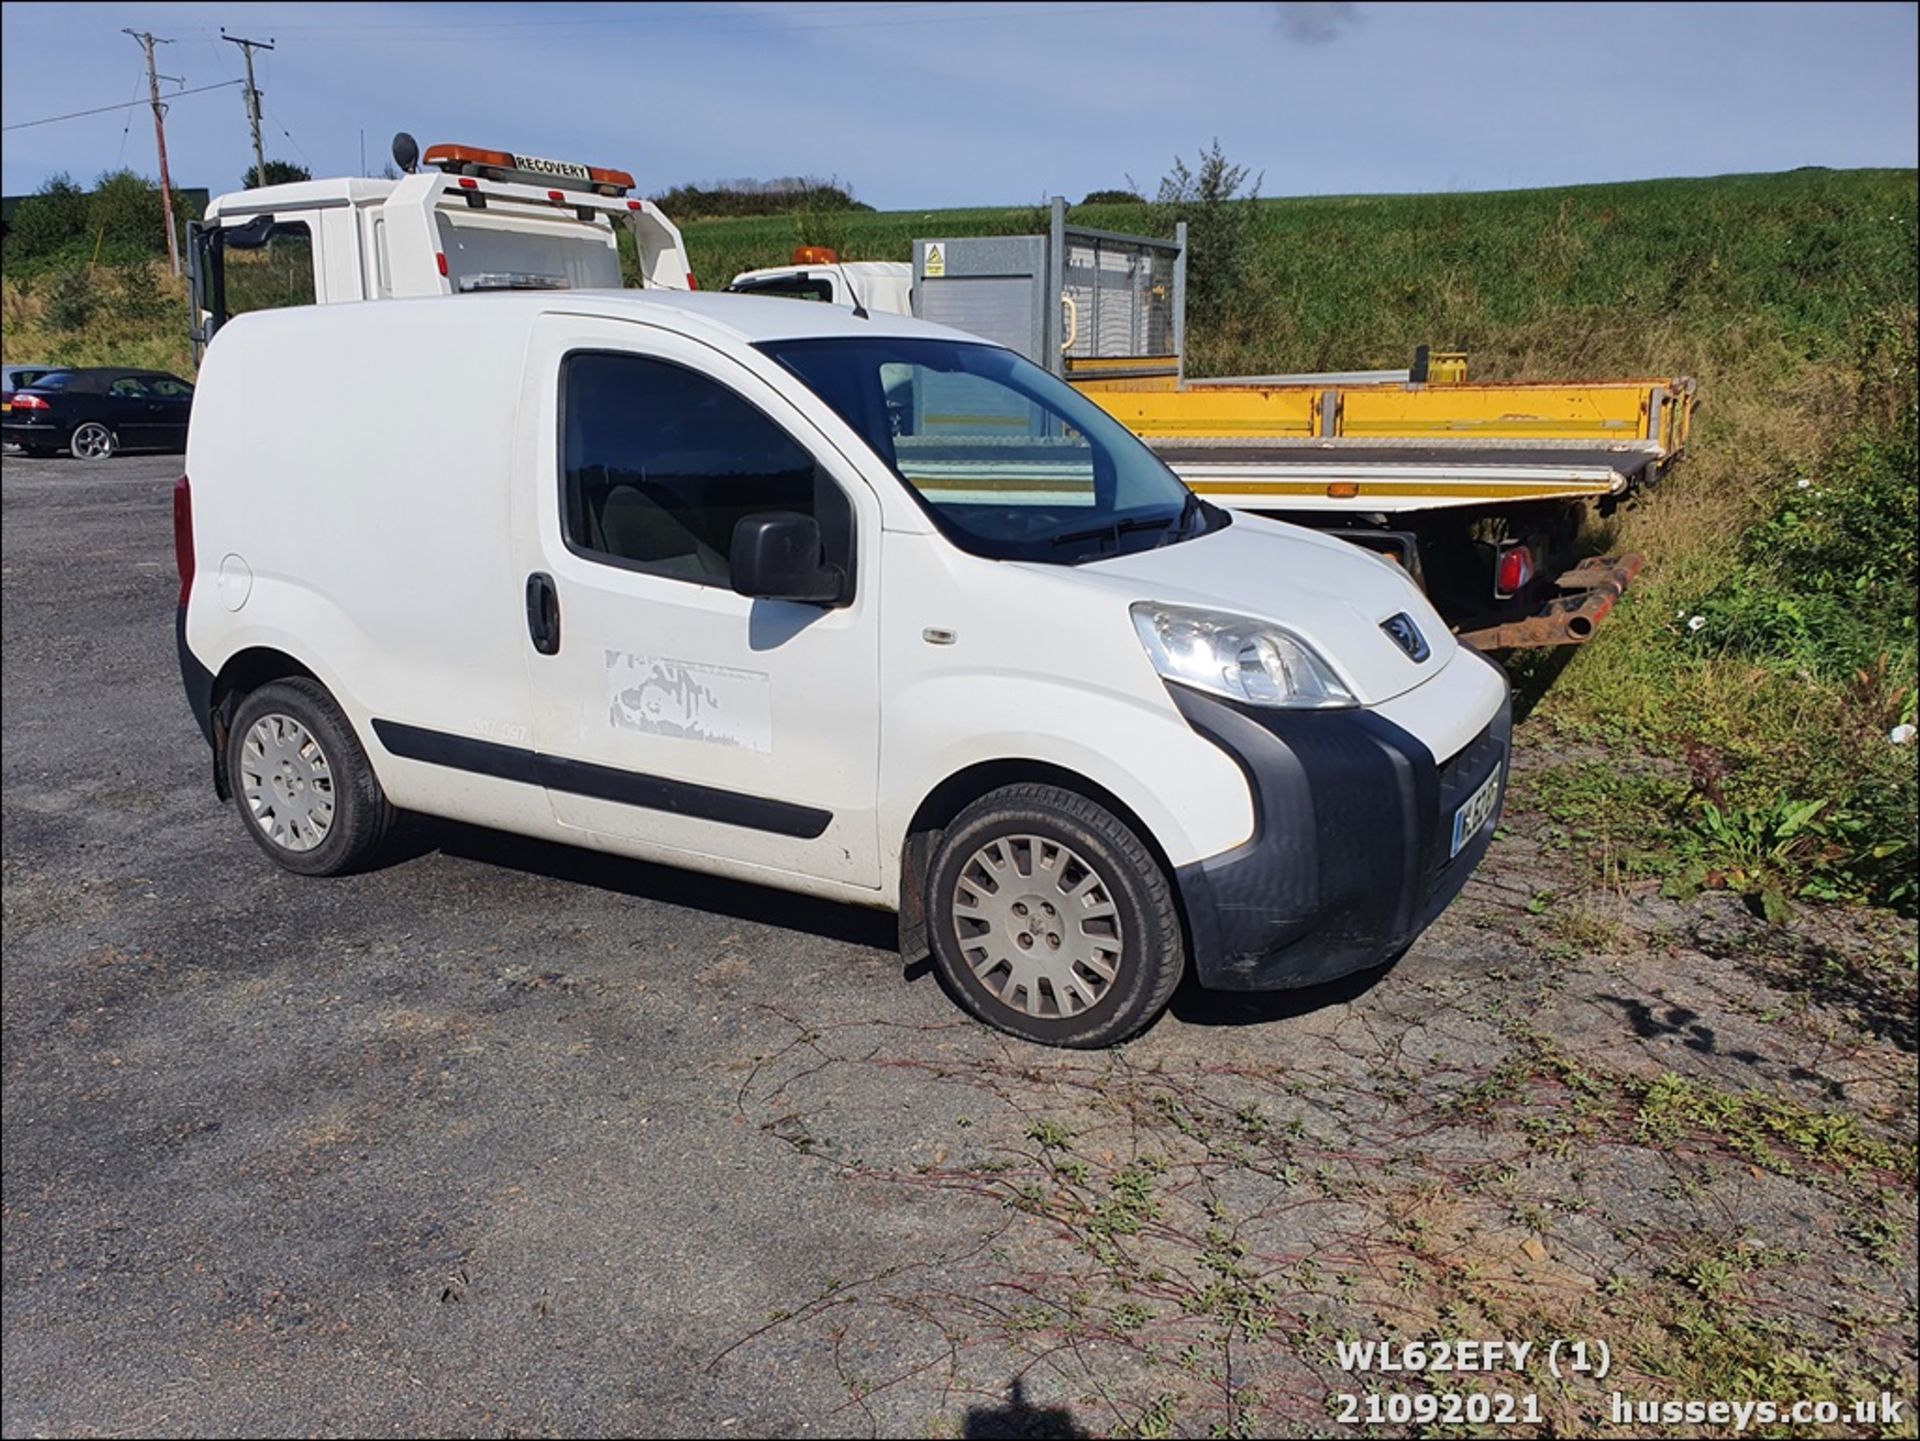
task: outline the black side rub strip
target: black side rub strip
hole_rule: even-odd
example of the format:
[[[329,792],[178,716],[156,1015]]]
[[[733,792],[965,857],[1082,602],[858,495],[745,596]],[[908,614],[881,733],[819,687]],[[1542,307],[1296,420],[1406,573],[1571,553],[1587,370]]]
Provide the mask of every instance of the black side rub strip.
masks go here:
[[[552,789],[563,792],[808,840],[821,836],[832,820],[830,811],[539,753],[531,750],[457,736],[376,718],[371,724],[382,745],[395,756]]]

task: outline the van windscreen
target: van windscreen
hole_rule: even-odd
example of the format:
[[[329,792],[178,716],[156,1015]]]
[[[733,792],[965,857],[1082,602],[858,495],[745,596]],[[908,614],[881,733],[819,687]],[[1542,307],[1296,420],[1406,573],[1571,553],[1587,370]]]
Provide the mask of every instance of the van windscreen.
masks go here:
[[[1201,501],[1134,435],[1074,389],[1013,352],[995,346],[944,340],[881,336],[768,342],[759,347],[797,376],[848,423],[890,467],[949,538],[964,549],[995,558],[1070,564],[1186,540],[1230,522],[1227,513]]]

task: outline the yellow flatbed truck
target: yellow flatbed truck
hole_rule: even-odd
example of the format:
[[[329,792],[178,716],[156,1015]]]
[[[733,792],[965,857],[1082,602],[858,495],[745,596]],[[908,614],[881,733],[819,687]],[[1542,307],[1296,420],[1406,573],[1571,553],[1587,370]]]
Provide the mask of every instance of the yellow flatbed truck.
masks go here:
[[[1419,573],[1446,610],[1465,622],[1464,633],[1489,649],[1576,642],[1587,639],[1640,567],[1636,556],[1591,560],[1551,573],[1573,546],[1588,508],[1604,514],[1659,477],[1684,448],[1695,394],[1691,380],[1662,378],[1576,383],[1466,383],[1462,358],[1446,357],[1448,379],[1339,381],[1301,378],[1193,382],[1149,391],[1112,376],[1068,374],[1081,389],[1143,438],[1199,493],[1227,508],[1285,515],[1385,550]]]
[[[1638,555],[1577,559],[1577,544],[1588,512],[1605,515],[1660,476],[1684,452],[1696,397],[1693,381],[1680,376],[1524,383],[1469,381],[1465,356],[1419,350],[1407,371],[1189,379],[1184,374],[1185,235],[1167,240],[1070,227],[1058,199],[1049,235],[915,241],[911,295],[914,313],[1006,343],[1064,376],[1150,444],[1196,491],[1217,504],[1313,525],[1392,556],[1419,577],[1463,637],[1488,649],[1578,643],[1588,638],[1641,567]]]

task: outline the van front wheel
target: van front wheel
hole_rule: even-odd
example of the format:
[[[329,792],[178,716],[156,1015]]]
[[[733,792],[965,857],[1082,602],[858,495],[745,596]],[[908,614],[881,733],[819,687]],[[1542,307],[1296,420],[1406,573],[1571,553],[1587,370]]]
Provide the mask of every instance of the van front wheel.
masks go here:
[[[255,842],[280,865],[302,875],[331,876],[361,868],[379,854],[395,816],[347,719],[323,686],[302,676],[272,682],[247,695],[236,710],[228,736],[225,760],[230,786],[242,818]]]
[[[1003,1030],[1048,1045],[1089,1048],[1113,1044],[1146,1029],[1164,1009],[1185,967],[1185,949],[1172,886],[1152,852],[1128,826],[1096,802],[1056,786],[1023,783],[993,791],[967,807],[944,832],[931,860],[926,901],[935,958],[951,988],[976,1016]]]

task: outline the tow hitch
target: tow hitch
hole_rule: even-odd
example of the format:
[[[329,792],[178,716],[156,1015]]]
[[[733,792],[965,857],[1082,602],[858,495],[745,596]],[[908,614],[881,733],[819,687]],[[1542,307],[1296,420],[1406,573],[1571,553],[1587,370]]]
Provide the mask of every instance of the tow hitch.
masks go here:
[[[1639,552],[1619,556],[1590,558],[1556,578],[1554,584],[1563,594],[1548,603],[1539,613],[1525,619],[1459,633],[1459,639],[1483,650],[1505,650],[1580,644],[1588,640],[1645,563]]]

